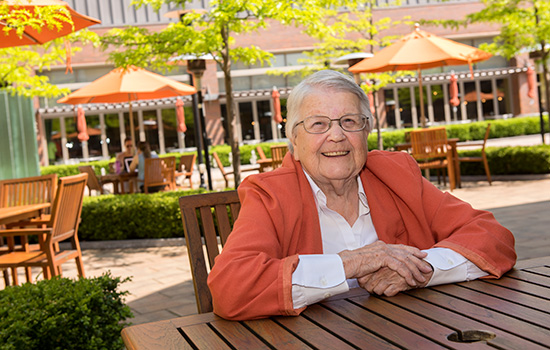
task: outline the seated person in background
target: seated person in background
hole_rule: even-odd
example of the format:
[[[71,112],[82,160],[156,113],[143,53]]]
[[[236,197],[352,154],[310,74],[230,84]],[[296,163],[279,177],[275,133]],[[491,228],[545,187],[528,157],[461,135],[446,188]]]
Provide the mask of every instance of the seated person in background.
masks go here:
[[[126,138],[124,142],[125,151],[118,154],[117,153],[115,164],[115,173],[120,174],[126,171],[124,161],[125,158],[132,157],[134,156],[134,152],[132,140],[130,138]]]
[[[278,170],[247,177],[238,189],[242,207],[233,229],[208,278],[215,313],[225,318],[239,320],[260,318],[275,315],[298,315],[309,305],[357,286],[376,294],[390,296],[409,289],[481,278],[499,278],[515,264],[514,238],[510,231],[499,224],[490,212],[477,210],[450,194],[442,192],[422,176],[417,164],[411,156],[401,152],[367,151],[367,137],[373,125],[367,96],[352,79],[338,72],[324,70],[310,76],[292,90],[287,103],[288,111],[286,129],[291,149]]]
[[[145,158],[159,158],[155,151],[151,151],[150,146],[147,142],[141,140],[138,144],[137,154],[134,157],[130,165],[129,172],[134,172],[137,167],[138,171],[138,175],[137,180],[143,183],[144,179],[145,169]],[[149,187],[148,193],[159,192],[165,186],[158,186],[154,187]],[[140,186],[140,191],[143,192],[143,185]]]

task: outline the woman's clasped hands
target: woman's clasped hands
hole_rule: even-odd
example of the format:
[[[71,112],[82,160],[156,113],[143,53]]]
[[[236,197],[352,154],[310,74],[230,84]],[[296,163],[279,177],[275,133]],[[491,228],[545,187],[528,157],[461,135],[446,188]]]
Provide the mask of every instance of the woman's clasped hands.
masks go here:
[[[381,241],[376,242],[354,250],[345,250],[339,253],[343,263],[347,279],[356,278],[360,287],[365,289],[370,293],[381,295],[392,296],[402,291],[414,288],[425,286],[429,281],[433,272],[432,266],[422,259],[426,257],[426,253],[415,247],[403,245],[387,244]]]

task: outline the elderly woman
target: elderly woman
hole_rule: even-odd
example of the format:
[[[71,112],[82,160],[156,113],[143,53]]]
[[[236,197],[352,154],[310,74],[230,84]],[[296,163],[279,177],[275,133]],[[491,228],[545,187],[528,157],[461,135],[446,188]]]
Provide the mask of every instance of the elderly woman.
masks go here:
[[[208,282],[213,296],[214,312],[227,319],[250,319],[278,315],[297,315],[309,305],[358,285],[371,293],[391,296],[408,289],[480,278],[498,278],[512,267],[516,259],[513,234],[498,223],[491,213],[474,209],[468,204],[447,193],[443,193],[423,177],[414,159],[402,152],[367,151],[367,139],[372,123],[367,96],[355,82],[341,73],[325,70],[313,74],[293,89],[288,100],[287,134],[290,140],[290,149],[280,169],[246,178],[238,189],[242,206],[238,220],[210,274]]]

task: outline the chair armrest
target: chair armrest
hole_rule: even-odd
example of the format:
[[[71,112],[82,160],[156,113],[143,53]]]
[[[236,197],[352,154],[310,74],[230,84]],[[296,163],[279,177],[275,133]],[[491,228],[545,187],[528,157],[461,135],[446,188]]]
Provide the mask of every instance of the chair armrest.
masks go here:
[[[0,236],[7,237],[21,236],[38,235],[47,234],[52,232],[52,228],[35,228],[31,229],[10,229],[0,230]]]

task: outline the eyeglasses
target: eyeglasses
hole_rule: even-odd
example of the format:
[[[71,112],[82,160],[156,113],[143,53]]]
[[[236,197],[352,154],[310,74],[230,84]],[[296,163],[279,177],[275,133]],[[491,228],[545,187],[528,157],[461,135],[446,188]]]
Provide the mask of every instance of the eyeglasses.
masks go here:
[[[313,116],[307,117],[303,120],[297,123],[295,127],[302,124],[306,132],[313,134],[322,134],[327,132],[331,127],[333,121],[338,121],[339,126],[345,131],[350,132],[357,132],[363,130],[367,126],[368,118],[365,114],[348,114],[336,119],[332,119],[327,116]]]
[[[128,148],[132,148],[134,146],[131,144],[129,144],[124,147]]]

